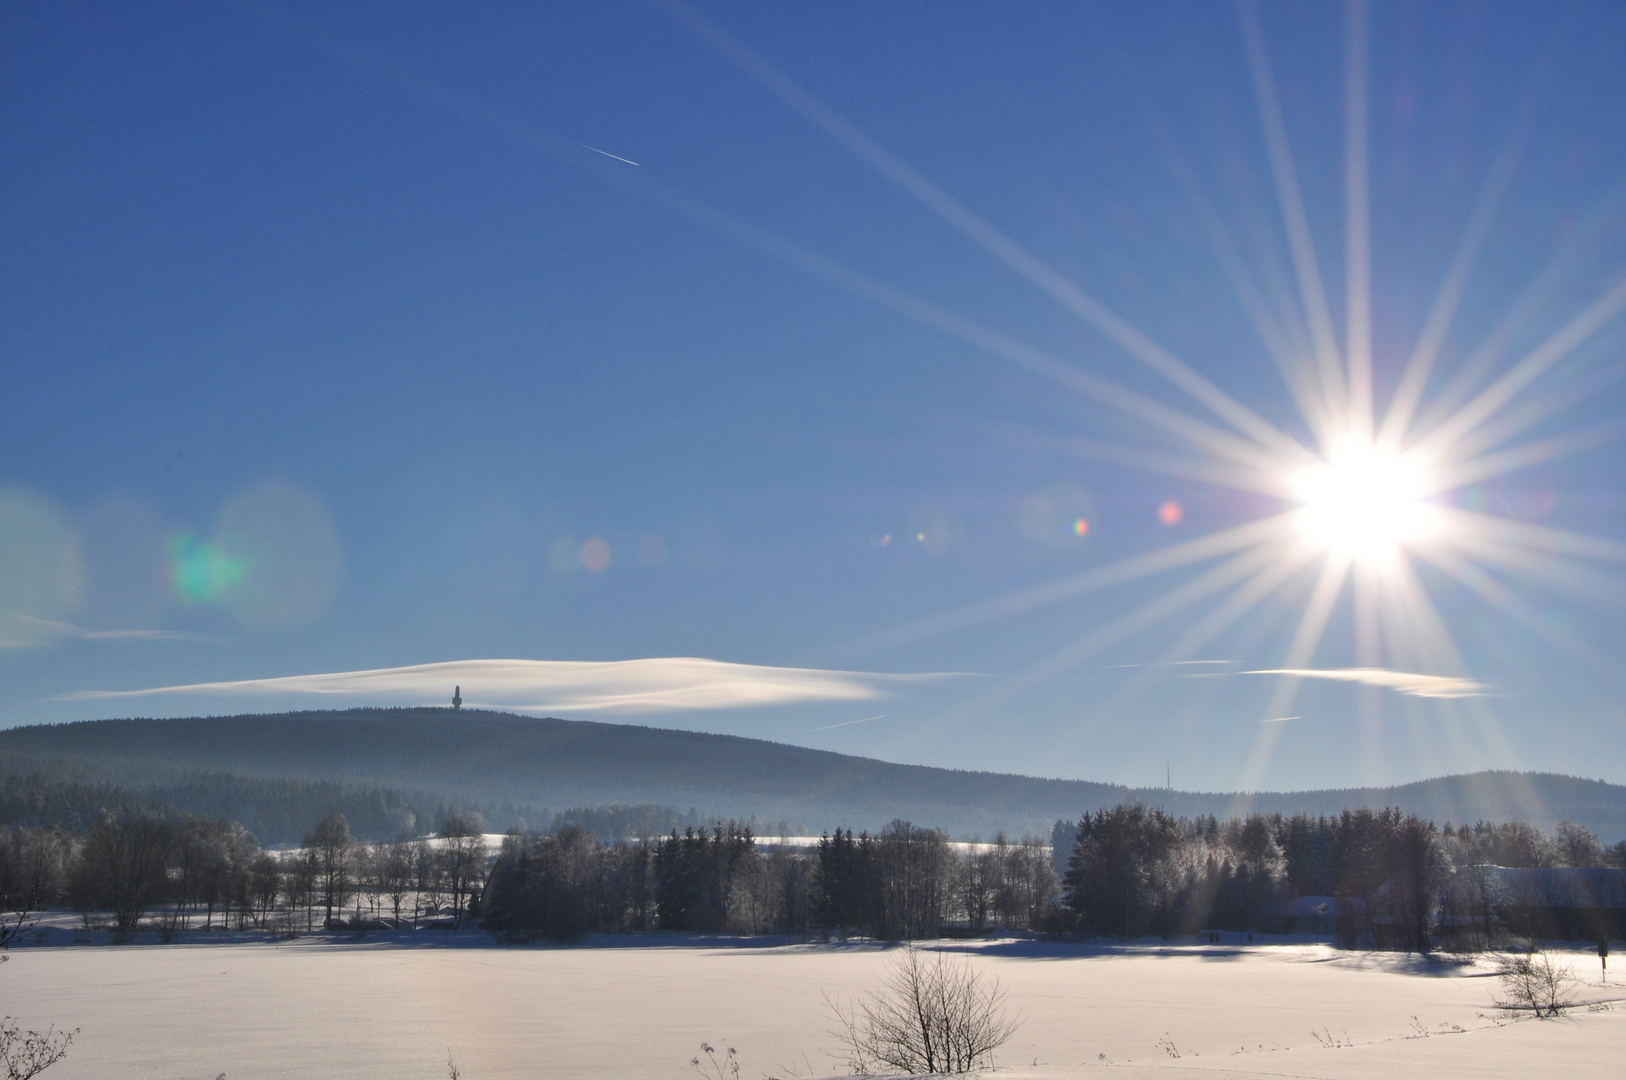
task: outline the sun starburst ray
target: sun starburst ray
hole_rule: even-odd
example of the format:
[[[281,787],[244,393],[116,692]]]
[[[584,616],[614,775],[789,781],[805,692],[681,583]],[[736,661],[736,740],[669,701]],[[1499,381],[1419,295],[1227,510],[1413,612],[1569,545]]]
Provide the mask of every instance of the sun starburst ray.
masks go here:
[[[1412,421],[1462,299],[1497,210],[1515,172],[1517,161],[1535,112],[1536,95],[1530,94],[1479,194],[1418,339],[1390,401],[1378,437],[1379,445],[1397,451]]]
[[[1609,563],[1626,563],[1626,543],[1600,538],[1527,522],[1519,522],[1463,509],[1441,507],[1439,512],[1454,542],[1461,544],[1480,538],[1490,541],[1498,541],[1511,548],[1546,554],[1563,555]]]
[[[1219,487],[1279,497],[1290,493],[1281,476],[1229,463],[1177,455],[1079,437],[1059,436],[1041,441],[1048,448],[1086,459],[1113,463],[1144,471],[1192,480]]]
[[[1370,215],[1368,186],[1367,47],[1366,9],[1364,0],[1349,0],[1346,6],[1345,114],[1346,264],[1346,360],[1349,400],[1349,424],[1358,437],[1371,439],[1373,419],[1373,393],[1371,337]]]
[[[1325,558],[1309,601],[1303,611],[1289,648],[1284,669],[1302,669],[1313,655],[1323,636],[1350,569],[1350,558],[1330,552]],[[1240,771],[1237,793],[1229,810],[1230,815],[1245,813],[1251,803],[1251,793],[1256,790],[1269,765],[1280,737],[1282,725],[1274,723],[1255,724],[1254,736]],[[1296,698],[1303,679],[1294,675],[1283,675],[1278,677],[1266,710],[1266,718],[1283,715]]]
[[[1349,574],[1352,558],[1333,551],[1327,555],[1311,595],[1296,629],[1282,666],[1287,669],[1301,669],[1308,666],[1324,635],[1340,593]],[[1294,676],[1284,676],[1279,680],[1266,711],[1272,715],[1281,713],[1291,706],[1302,680]]]
[[[1508,407],[1458,442],[1450,455],[1452,462],[1463,462],[1495,450],[1503,444],[1577,405],[1586,403],[1603,390],[1626,378],[1626,364],[1617,362],[1592,368],[1584,376],[1573,379],[1563,388],[1531,397],[1516,407]]]
[[[1597,201],[1543,268],[1504,311],[1481,342],[1461,362],[1446,383],[1429,399],[1426,409],[1420,407],[1412,430],[1427,431],[1439,426],[1491,377],[1504,359],[1515,338],[1533,326],[1542,307],[1555,301],[1580,265],[1590,246],[1608,231],[1611,223],[1626,207],[1626,182],[1622,182]]]
[[[1141,667],[1133,678],[1099,709],[1104,715],[1113,715],[1144,693],[1160,676],[1160,667],[1190,658],[1208,647],[1223,633],[1267,600],[1279,593],[1318,556],[1315,552],[1298,542],[1286,542],[1273,546],[1263,565],[1156,657],[1152,663]]]
[[[1510,368],[1452,415],[1414,444],[1418,453],[1431,456],[1443,456],[1457,442],[1484,423],[1513,400],[1516,395],[1536,379],[1569,356],[1626,307],[1626,280],[1621,280],[1561,328]]]
[[[1563,435],[1534,441],[1469,460],[1443,466],[1434,474],[1440,490],[1453,490],[1588,450],[1620,438],[1626,431],[1626,421],[1610,421]]]
[[[1276,552],[1274,544],[1255,544],[1217,565],[1177,585],[1164,594],[1024,668],[972,700],[943,721],[944,730],[950,730],[1082,664],[1113,647],[1151,629],[1252,574],[1269,563]]]
[[[1455,539],[1454,546],[1460,555],[1474,559],[1488,567],[1496,567],[1512,576],[1528,582],[1539,582],[1545,587],[1560,591],[1593,604],[1626,599],[1626,583],[1621,577],[1575,561],[1554,558],[1550,551],[1534,551],[1528,548],[1502,543],[1487,537],[1460,537]]]
[[[1188,630],[1162,654],[1161,659],[1166,661],[1189,655],[1207,647],[1222,633],[1263,602],[1279,592],[1318,556],[1303,544],[1287,543],[1275,548],[1267,565],[1260,569],[1234,592]]]
[[[1325,290],[1315,252],[1306,213],[1256,4],[1249,0],[1238,0],[1238,11],[1255,98],[1289,248],[1321,385],[1323,405],[1327,415],[1340,418],[1347,415],[1347,389]]]
[[[1548,617],[1518,594],[1513,588],[1472,560],[1455,551],[1443,547],[1421,551],[1421,557],[1467,589],[1487,604],[1517,620],[1547,642],[1584,663],[1593,671],[1626,692],[1626,674],[1617,661],[1601,652],[1586,640]]]
[[[1117,586],[1243,551],[1281,537],[1291,516],[1277,515],[1219,531],[1175,545],[1023,589],[852,641],[829,654],[831,658],[847,657],[895,648],[993,620],[1020,614]]]
[[[1383,621],[1382,632],[1387,653],[1401,666],[1446,675],[1464,676],[1467,670],[1455,641],[1408,560],[1397,560],[1376,583],[1384,595],[1376,610]]]
[[[1398,634],[1417,647],[1416,662],[1432,670],[1448,673],[1465,672],[1466,667],[1457,645],[1412,566],[1408,564],[1397,568],[1396,576],[1387,584],[1394,591],[1394,602],[1387,607],[1389,617],[1404,624]],[[1502,725],[1480,697],[1461,699],[1474,728],[1471,733],[1457,731],[1456,745],[1479,747],[1488,753],[1491,760],[1509,760],[1514,751]],[[1448,709],[1439,714],[1446,723],[1451,723],[1456,713]]]
[[[1326,412],[1319,402],[1311,371],[1301,361],[1309,350],[1301,331],[1297,333],[1271,310],[1262,287],[1248,267],[1230,233],[1210,201],[1197,184],[1188,163],[1170,147],[1165,150],[1183,195],[1202,229],[1244,313],[1250,321],[1293,399],[1298,411],[1319,439],[1326,435]]]
[[[766,231],[747,224],[657,182],[619,178],[616,182],[763,253],[917,322],[975,346],[1018,367],[1145,422],[1214,455],[1266,472],[1273,470],[1282,453],[1301,457],[1304,451],[1289,439],[1273,454],[1253,442],[1196,419],[1175,408],[1120,387],[1040,350]]]
[[[820,130],[991,255],[1044,292],[1125,351],[1265,449],[1283,450],[1293,446],[1290,438],[1099,301],[893,154],[732,36],[680,3],[670,0],[664,8],[699,39]]]

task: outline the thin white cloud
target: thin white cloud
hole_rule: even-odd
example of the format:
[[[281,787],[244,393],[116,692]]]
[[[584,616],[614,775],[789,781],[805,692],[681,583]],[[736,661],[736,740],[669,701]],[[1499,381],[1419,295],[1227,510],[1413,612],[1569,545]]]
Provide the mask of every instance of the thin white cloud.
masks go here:
[[[10,614],[0,618],[0,648],[30,647],[55,643],[66,638],[86,640],[204,641],[218,642],[223,639],[216,636],[185,631],[154,629],[89,630],[71,623],[24,614]]]
[[[1231,660],[1207,659],[1194,659],[1193,660],[1165,661],[1147,663],[1123,664],[1110,665],[1114,668],[1123,669],[1153,667],[1174,667],[1200,665],[1227,665],[1239,662]]]
[[[873,700],[889,695],[888,686],[944,678],[940,675],[902,675],[746,665],[696,658],[653,658],[623,661],[595,662],[486,659],[436,663],[393,668],[182,685],[120,691],[86,690],[59,695],[55,700],[96,700],[173,695],[223,697],[314,696],[364,698],[373,703],[449,703],[454,686],[461,686],[465,705],[534,712],[599,712],[644,713],[757,707],[815,702]]]
[[[70,624],[20,613],[0,613],[0,648],[28,648],[52,643],[61,638],[72,634],[78,629]]]
[[[1277,669],[1243,672],[1242,674],[1277,675],[1351,682],[1390,689],[1406,695],[1430,698],[1458,698],[1484,696],[1490,691],[1487,685],[1474,679],[1404,672],[1373,668],[1352,668],[1348,669]]]
[[[186,631],[151,629],[127,629],[121,630],[83,631],[77,635],[86,640],[125,640],[215,642],[224,640],[218,636]]]

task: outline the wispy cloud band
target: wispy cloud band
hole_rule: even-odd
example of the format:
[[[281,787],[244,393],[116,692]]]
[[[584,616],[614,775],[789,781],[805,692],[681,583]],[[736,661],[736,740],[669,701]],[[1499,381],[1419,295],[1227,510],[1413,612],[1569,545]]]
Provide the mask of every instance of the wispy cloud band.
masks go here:
[[[1243,672],[1243,674],[1274,675],[1352,682],[1389,689],[1411,696],[1431,698],[1458,698],[1483,696],[1489,692],[1487,685],[1474,679],[1413,673],[1374,668],[1350,668],[1346,669],[1274,669]]]
[[[391,668],[169,686],[134,690],[82,690],[60,695],[54,700],[97,700],[179,695],[219,697],[316,696],[364,698],[393,702],[450,701],[454,685],[463,687],[465,704],[533,712],[607,712],[638,713],[743,708],[818,702],[871,700],[889,695],[891,686],[944,678],[940,675],[903,675],[748,665],[697,658],[652,658],[612,662],[485,659],[433,663]]]
[[[72,623],[24,614],[9,613],[0,616],[0,648],[18,648],[45,645],[67,638],[95,641],[158,641],[181,642],[217,642],[223,640],[213,635],[186,631],[155,629],[127,629],[89,630]]]

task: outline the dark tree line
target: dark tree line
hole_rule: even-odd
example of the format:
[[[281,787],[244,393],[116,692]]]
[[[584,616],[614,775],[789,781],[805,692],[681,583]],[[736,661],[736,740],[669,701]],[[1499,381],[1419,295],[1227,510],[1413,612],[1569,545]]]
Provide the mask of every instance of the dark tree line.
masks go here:
[[[1285,928],[1284,900],[1328,897],[1326,928],[1346,943],[1426,951],[1450,926],[1486,945],[1508,921],[1505,868],[1626,867],[1626,843],[1606,847],[1586,828],[1565,821],[1550,835],[1521,823],[1437,826],[1395,809],[1346,811],[1336,816],[1176,817],[1134,801],[1094,812],[1054,830],[1052,844],[1034,836],[981,844],[951,842],[943,832],[899,820],[874,833],[837,829],[807,849],[759,839],[751,825],[730,821],[608,842],[574,821],[544,833],[509,832],[491,863],[481,821],[465,813],[444,814],[435,836],[370,843],[357,838],[343,812],[326,812],[290,850],[267,851],[245,825],[226,819],[103,810],[80,832],[48,825],[0,826],[0,906],[7,910],[66,908],[80,912],[87,933],[102,927],[123,938],[144,926],[169,935],[190,929],[251,928],[286,934],[328,926],[362,929],[462,925],[470,919],[511,940],[572,940],[586,934],[668,930],[729,934],[866,935],[897,940],[977,931],[988,926],[1121,937]],[[636,825],[660,808],[618,807],[597,822]],[[1527,929],[1559,924],[1524,913]]]
[[[484,901],[484,925],[514,941],[536,937],[567,941],[585,934],[656,929],[747,934],[859,933],[895,939],[937,936],[946,926],[1031,928],[1055,922],[1056,880],[1047,843],[1034,836],[1014,844],[1000,837],[988,845],[952,845],[941,831],[896,821],[874,835],[838,829],[810,851],[760,844],[751,827],[731,821],[658,838],[600,844],[582,828],[571,824],[548,835],[511,833],[504,841]]]
[[[335,811],[321,819],[295,850],[267,852],[249,830],[231,820],[180,819],[103,811],[81,835],[51,826],[0,827],[0,909],[36,911],[65,907],[80,913],[86,933],[104,926],[119,940],[145,926],[168,936],[189,929],[258,929],[287,933],[324,926],[398,927],[428,919],[458,926],[476,908],[486,874],[487,852],[479,820],[466,815],[448,814],[435,837],[370,844],[353,839],[344,815]]]
[[[451,814],[472,813],[502,825],[548,820],[547,812],[509,805],[475,805],[374,785],[348,785],[335,782],[246,777],[225,773],[179,771],[158,780],[131,778],[102,763],[23,760],[0,766],[0,825],[57,826],[77,833],[88,829],[105,810],[119,817],[159,817],[178,826],[190,819],[229,819],[240,822],[266,845],[298,843],[314,821],[334,810],[344,814],[354,834],[373,840],[425,832]]]
[[[1285,927],[1278,905],[1299,897],[1336,897],[1328,916],[1345,945],[1368,942],[1383,948],[1428,951],[1443,908],[1450,906],[1479,867],[1626,866],[1626,842],[1605,849],[1585,827],[1562,821],[1551,837],[1524,823],[1440,827],[1394,808],[1346,810],[1336,816],[1254,815],[1222,821],[1213,816],[1175,817],[1136,801],[1087,814],[1068,829],[1056,829],[1058,856],[1066,844],[1065,900],[1077,932],[1123,938],[1198,933],[1205,930],[1267,931]],[[1479,926],[1487,926],[1490,911],[1481,886]]]
[[[587,933],[630,932],[657,929],[755,934],[778,931],[807,932],[807,860],[780,850],[760,850],[750,827],[730,821],[699,829],[691,827],[658,839],[618,840],[604,845],[578,825],[568,825],[550,834],[508,834],[493,869],[483,904],[484,926],[511,939],[573,940]]]
[[[548,832],[556,832],[574,824],[601,841],[628,840],[661,836],[671,831],[686,828],[698,828],[712,819],[702,817],[693,806],[685,814],[669,805],[612,803],[591,807],[573,807],[555,814]],[[786,820],[762,821],[753,815],[743,823],[758,836],[777,836],[796,835],[801,831]]]

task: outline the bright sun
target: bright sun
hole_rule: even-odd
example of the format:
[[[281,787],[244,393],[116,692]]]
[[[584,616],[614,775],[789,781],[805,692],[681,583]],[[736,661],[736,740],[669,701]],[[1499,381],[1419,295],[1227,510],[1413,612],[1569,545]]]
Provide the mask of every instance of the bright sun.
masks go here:
[[[1344,444],[1324,460],[1303,470],[1294,478],[1293,489],[1302,506],[1297,520],[1304,535],[1316,544],[1358,561],[1380,561],[1393,556],[1404,546],[1425,538],[1437,529],[1438,518],[1427,498],[1430,491],[1427,475],[1417,463],[1370,446]]]

